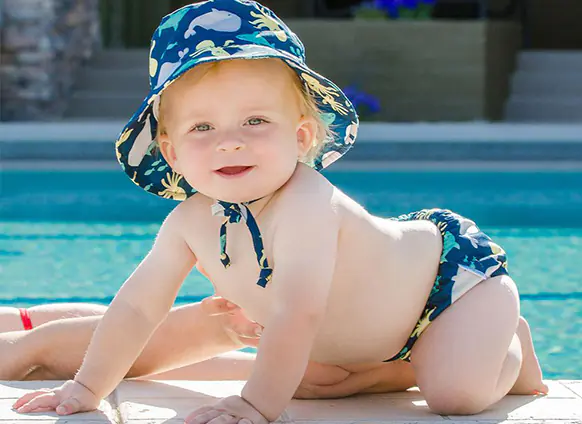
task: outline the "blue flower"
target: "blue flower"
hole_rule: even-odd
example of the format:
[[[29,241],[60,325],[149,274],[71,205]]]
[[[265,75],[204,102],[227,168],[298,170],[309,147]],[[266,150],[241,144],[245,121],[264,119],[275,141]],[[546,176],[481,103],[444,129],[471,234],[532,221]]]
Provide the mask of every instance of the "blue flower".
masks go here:
[[[402,0],[401,2],[403,7],[408,9],[413,10],[417,8],[418,6],[419,1],[417,0]]]
[[[388,14],[388,16],[394,19],[400,17],[402,11],[406,10],[411,11],[419,10],[423,6],[433,6],[436,2],[436,0],[374,0],[363,2],[361,6],[367,8],[373,8],[384,12]]]
[[[369,94],[362,91],[355,85],[351,85],[343,89],[343,90],[346,95],[350,100],[360,115],[364,115],[375,114],[381,110],[380,101],[375,97]]]
[[[390,17],[395,18],[399,17],[398,8],[398,4],[400,0],[373,0],[372,6],[377,9],[381,10],[387,13]]]
[[[395,18],[399,17],[401,8],[412,10],[416,9],[418,6],[419,0],[375,0],[373,5],[378,9],[385,11],[390,17]]]

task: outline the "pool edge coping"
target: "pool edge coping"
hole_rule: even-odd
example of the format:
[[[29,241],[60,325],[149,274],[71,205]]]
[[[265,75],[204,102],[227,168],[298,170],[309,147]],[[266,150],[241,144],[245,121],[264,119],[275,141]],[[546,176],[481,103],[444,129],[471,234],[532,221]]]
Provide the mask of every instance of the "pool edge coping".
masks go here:
[[[466,142],[495,142],[520,141],[524,142],[551,141],[582,143],[582,123],[517,123],[503,122],[499,123],[479,122],[444,122],[432,123],[426,122],[408,123],[364,122],[360,124],[359,141],[366,143],[387,141]],[[29,142],[33,141],[52,142],[70,141],[81,142],[111,142],[116,139],[126,122],[115,120],[91,121],[64,121],[54,122],[0,122],[0,142]]]

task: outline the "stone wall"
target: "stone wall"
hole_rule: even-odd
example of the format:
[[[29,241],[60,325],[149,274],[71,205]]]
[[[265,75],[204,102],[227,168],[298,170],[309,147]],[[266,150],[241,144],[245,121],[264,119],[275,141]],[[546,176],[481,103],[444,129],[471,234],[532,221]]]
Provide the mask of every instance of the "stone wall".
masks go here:
[[[528,0],[528,16],[527,20],[529,28],[530,46],[533,49],[572,49],[577,50],[582,49],[582,1],[578,0],[553,0],[550,2],[546,0]]]
[[[485,106],[485,117],[490,120],[503,120],[505,113],[505,105],[511,90],[511,76],[516,68],[518,53],[521,48],[522,42],[522,29],[519,25],[509,22],[498,22],[492,21],[487,27],[487,44],[485,53],[486,57]]]
[[[60,118],[65,108],[79,66],[90,57],[100,42],[99,0],[0,0],[0,11],[2,15],[0,29],[0,119],[5,121],[52,120]]]
[[[468,21],[455,21],[437,20],[433,21],[335,20],[287,20],[290,26],[305,43],[308,64],[317,71],[330,78],[342,88],[355,85],[359,90],[378,98],[381,111],[364,119],[391,122],[496,120],[501,119],[517,52],[520,44],[520,25],[514,22]]]

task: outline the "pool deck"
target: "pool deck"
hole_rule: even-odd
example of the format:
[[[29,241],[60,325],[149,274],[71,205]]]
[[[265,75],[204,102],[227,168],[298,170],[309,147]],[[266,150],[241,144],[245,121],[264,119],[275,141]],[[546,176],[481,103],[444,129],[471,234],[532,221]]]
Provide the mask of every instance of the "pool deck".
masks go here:
[[[557,124],[553,123],[495,123],[476,121],[472,122],[416,122],[408,123],[362,122],[359,130],[358,139],[363,139],[369,142],[400,141],[455,141],[466,142],[477,141],[496,142],[519,141],[527,142],[546,141],[561,141],[582,142],[582,123]],[[79,142],[111,142],[116,139],[126,123],[125,121],[101,120],[69,120],[52,122],[0,122],[0,142],[14,141],[19,142],[41,141],[48,142],[74,141]]]
[[[582,380],[547,381],[551,392],[546,396],[508,396],[491,408],[478,415],[470,416],[444,416],[432,414],[418,391],[414,389],[402,393],[366,395],[334,400],[293,400],[277,422],[285,423],[352,424],[361,422],[381,424],[385,423],[404,424],[420,423],[425,424],[443,423],[472,424],[522,423],[533,424],[541,423],[564,424],[582,423]],[[62,383],[53,381],[48,382],[34,381],[30,382],[0,382],[0,423],[39,424],[57,423],[62,424],[132,423],[137,424],[171,424],[184,423],[183,419],[195,408],[212,402],[217,398],[239,394],[244,382],[238,381],[198,382],[176,381],[124,381],[107,400],[102,402],[99,411],[58,418],[54,413],[18,414],[10,408],[14,400],[29,390],[54,387]]]
[[[545,170],[582,170],[582,124],[522,124],[477,122],[455,123],[383,123],[363,122],[360,127],[357,145],[333,169],[354,169],[365,170],[388,169],[416,169],[420,166],[426,169],[481,169],[522,170],[526,169]],[[4,169],[26,169],[30,168],[63,169],[74,167],[86,169],[118,168],[112,144],[125,124],[120,121],[60,121],[62,122],[0,123],[0,163]]]

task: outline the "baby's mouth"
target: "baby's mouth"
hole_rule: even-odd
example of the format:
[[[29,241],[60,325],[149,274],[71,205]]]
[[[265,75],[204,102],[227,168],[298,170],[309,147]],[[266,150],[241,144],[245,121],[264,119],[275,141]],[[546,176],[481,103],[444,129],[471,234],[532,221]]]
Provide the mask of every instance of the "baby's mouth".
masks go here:
[[[237,176],[241,176],[249,172],[253,167],[251,166],[228,166],[219,169],[215,171],[218,175],[233,177]]]

